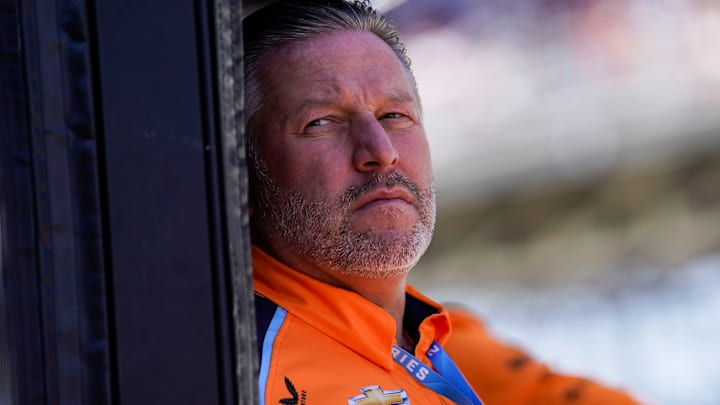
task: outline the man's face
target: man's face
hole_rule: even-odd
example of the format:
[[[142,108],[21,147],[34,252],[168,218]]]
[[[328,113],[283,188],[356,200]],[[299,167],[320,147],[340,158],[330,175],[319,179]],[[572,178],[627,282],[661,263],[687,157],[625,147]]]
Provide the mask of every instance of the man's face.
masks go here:
[[[417,261],[429,244],[434,226],[435,206],[429,150],[421,122],[419,102],[403,67],[391,49],[372,33],[347,31],[317,37],[287,46],[260,59],[260,84],[264,97],[263,107],[254,117],[252,125],[256,133],[259,174],[252,185],[254,229],[271,252],[287,263],[314,273],[331,273],[374,278],[383,278],[404,275]]]

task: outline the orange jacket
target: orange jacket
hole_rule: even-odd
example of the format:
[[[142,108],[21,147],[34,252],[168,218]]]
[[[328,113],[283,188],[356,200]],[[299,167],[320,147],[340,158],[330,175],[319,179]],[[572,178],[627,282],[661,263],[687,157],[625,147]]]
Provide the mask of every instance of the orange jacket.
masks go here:
[[[523,351],[500,342],[490,335],[484,326],[473,313],[461,308],[451,307],[449,310],[453,331],[445,347],[486,405],[499,404],[546,405],[632,405],[639,404],[626,394],[597,384],[582,378],[560,375],[553,372],[544,365],[533,360]]]
[[[355,293],[322,283],[284,265],[253,246],[254,283],[260,364],[259,383],[260,404],[309,405],[341,404],[358,405],[405,404],[453,404],[450,400],[420,384],[393,360],[391,353],[395,338],[395,322],[384,310]],[[520,353],[493,340],[476,320],[463,311],[453,311],[454,334],[447,346],[450,329],[450,316],[445,308],[407,286],[404,331],[416,345],[415,356],[426,365],[430,365],[426,352],[434,340],[446,347],[486,405],[513,404],[563,404],[567,402],[544,401],[559,392],[560,399],[575,380],[562,377],[541,379],[543,367],[528,360],[519,374],[506,366],[508,359],[526,362]],[[626,397],[587,383],[589,389],[580,389],[581,398],[592,397],[599,401]],[[607,405],[635,404],[629,400],[622,402],[602,402]],[[597,402],[574,402],[584,405]]]
[[[311,405],[342,404],[372,405],[397,404],[429,405],[452,404],[449,400],[420,384],[392,359],[391,351],[395,338],[395,323],[390,315],[358,294],[320,282],[285,266],[255,247],[253,251],[254,280],[260,361],[259,388],[260,404]],[[450,326],[446,310],[408,287],[405,320],[407,328],[415,331],[416,355],[424,364],[430,364],[425,354],[434,339],[441,343],[446,340]]]

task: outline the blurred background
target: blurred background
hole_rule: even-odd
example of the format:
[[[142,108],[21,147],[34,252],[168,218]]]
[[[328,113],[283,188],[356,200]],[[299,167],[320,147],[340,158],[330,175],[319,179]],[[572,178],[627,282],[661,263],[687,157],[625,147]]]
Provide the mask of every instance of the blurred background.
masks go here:
[[[720,283],[720,1],[661,0],[520,0],[516,1],[440,0],[377,1],[373,2],[396,21],[408,46],[424,103],[425,122],[433,154],[439,210],[436,239],[411,278],[414,284],[436,300],[462,302],[476,310],[498,335],[522,347],[560,371],[583,375],[627,390],[649,404],[720,404],[720,297],[714,290]]]

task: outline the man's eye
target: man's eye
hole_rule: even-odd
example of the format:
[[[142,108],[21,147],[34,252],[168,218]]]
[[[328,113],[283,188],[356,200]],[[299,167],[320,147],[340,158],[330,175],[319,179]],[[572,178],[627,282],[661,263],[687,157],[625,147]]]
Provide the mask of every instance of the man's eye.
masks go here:
[[[402,130],[407,129],[413,126],[415,122],[411,117],[406,114],[398,112],[391,112],[380,116],[379,121],[383,122],[382,126],[384,126],[388,129],[398,130]]]
[[[326,125],[331,122],[327,119],[321,118],[322,119],[317,119],[310,122],[305,126],[307,127],[314,127]]]
[[[389,113],[382,116],[383,119],[392,119],[401,118],[405,117],[405,115],[401,113],[395,112],[391,112],[393,113]]]

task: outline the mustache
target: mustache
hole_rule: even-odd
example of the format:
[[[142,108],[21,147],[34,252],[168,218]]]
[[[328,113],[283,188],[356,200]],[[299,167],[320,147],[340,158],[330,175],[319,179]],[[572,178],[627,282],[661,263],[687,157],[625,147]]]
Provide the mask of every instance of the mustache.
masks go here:
[[[416,183],[396,171],[392,171],[388,173],[375,173],[365,182],[359,185],[349,187],[340,197],[340,203],[347,206],[351,205],[364,195],[379,188],[405,187],[413,196],[416,203],[420,202],[422,198],[420,190]]]

